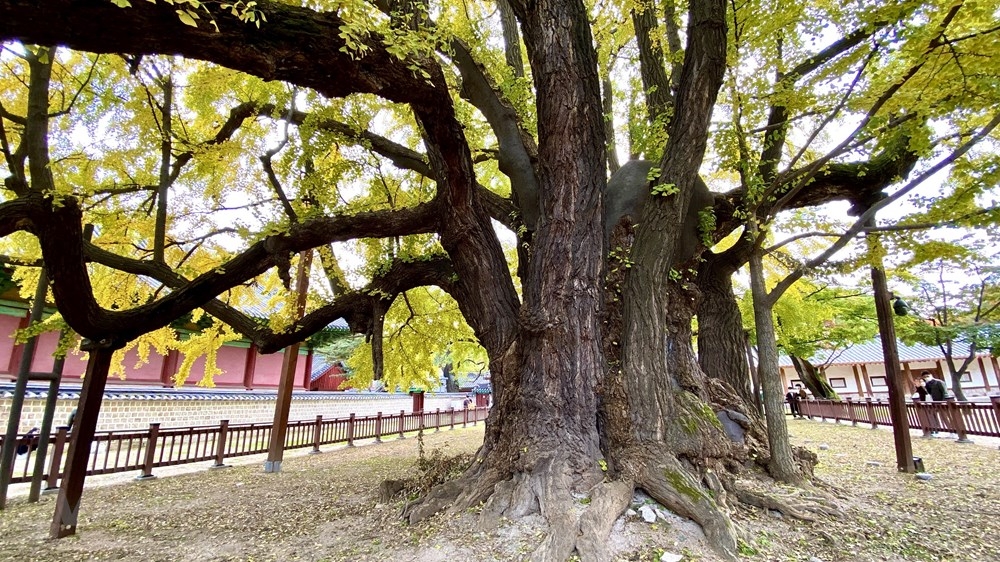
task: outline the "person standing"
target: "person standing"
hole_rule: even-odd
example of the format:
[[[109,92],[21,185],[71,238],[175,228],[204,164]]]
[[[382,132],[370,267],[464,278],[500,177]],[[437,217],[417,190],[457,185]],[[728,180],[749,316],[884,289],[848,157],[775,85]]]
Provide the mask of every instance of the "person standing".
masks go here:
[[[932,376],[930,372],[926,371],[922,371],[922,377],[924,381],[924,388],[934,402],[942,402],[946,400],[946,388],[944,382]]]
[[[799,403],[799,396],[793,387],[789,386],[788,391],[785,396],[786,400],[790,407],[793,418],[800,418]]]
[[[928,394],[927,390],[923,383],[923,379],[914,379],[915,391],[914,398],[921,402],[926,401]]]
[[[924,387],[934,403],[946,401],[946,389],[943,381],[933,377],[930,372],[925,370],[921,373],[924,383]],[[931,422],[933,425],[930,432],[932,436],[937,434],[938,427],[933,426],[940,426],[941,429],[947,429],[945,422],[947,416],[940,415],[940,406],[935,404],[932,408],[931,413]]]

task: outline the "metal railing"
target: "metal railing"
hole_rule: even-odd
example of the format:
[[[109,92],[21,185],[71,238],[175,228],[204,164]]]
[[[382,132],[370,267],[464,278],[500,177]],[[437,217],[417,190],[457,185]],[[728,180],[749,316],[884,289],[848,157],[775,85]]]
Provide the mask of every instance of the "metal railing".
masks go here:
[[[907,405],[907,420],[910,428],[921,430],[926,435],[936,432],[955,433],[959,441],[967,441],[969,435],[1000,437],[1000,397],[991,397],[990,403],[948,401],[944,402],[930,402],[915,400]],[[822,400],[813,399],[799,401],[800,415],[811,418],[831,419],[838,423],[842,421],[848,421],[855,425],[859,423],[870,424],[872,428],[891,425],[888,401],[867,399],[858,402],[849,398],[844,401]]]
[[[160,423],[151,423],[148,429],[96,432],[88,460],[87,476],[133,471],[142,471],[138,478],[150,478],[154,468],[214,460],[214,467],[223,467],[225,458],[267,453],[272,425],[268,423],[231,424],[223,419],[218,425],[172,428],[160,428]],[[380,412],[373,416],[324,419],[320,414],[313,420],[289,421],[283,449],[288,450],[310,447],[317,453],[323,445],[343,443],[353,446],[355,441],[395,436],[402,438],[408,433],[420,430],[473,426],[487,418],[488,407],[471,409],[454,409],[392,414],[386,415]],[[49,437],[48,470],[42,477],[49,489],[57,488],[71,435],[65,426]],[[11,484],[30,482],[39,440],[38,434],[20,436],[15,443],[17,448]]]

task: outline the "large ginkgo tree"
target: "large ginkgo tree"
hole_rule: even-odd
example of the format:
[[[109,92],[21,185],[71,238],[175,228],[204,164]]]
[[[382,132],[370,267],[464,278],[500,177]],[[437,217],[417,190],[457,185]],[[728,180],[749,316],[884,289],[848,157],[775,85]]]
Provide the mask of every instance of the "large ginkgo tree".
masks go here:
[[[6,200],[0,206],[0,235],[34,234],[63,318],[80,335],[115,349],[199,307],[269,352],[301,340],[340,316],[368,339],[373,377],[397,376],[407,365],[384,357],[386,337],[420,333],[434,302],[456,347],[475,340],[488,358],[495,398],[482,447],[463,477],[439,487],[407,511],[411,520],[481,504],[484,519],[542,514],[550,527],[532,558],[606,560],[610,527],[639,486],[669,508],[700,523],[722,557],[736,558],[738,537],[730,513],[739,501],[803,515],[806,511],[835,512],[825,501],[804,506],[767,487],[772,478],[808,486],[813,459],[782,442],[783,417],[769,440],[748,401],[744,338],[730,277],[756,254],[778,212],[844,198],[865,209],[915,169],[930,169],[971,141],[988,139],[996,122],[996,9],[977,2],[852,3],[691,1],[658,3],[500,0],[497,4],[393,1],[215,3],[198,1],[0,0],[0,41],[33,65],[23,106],[3,108]],[[107,150],[137,149],[114,168],[97,153],[87,181],[70,179],[69,162],[52,158],[58,95],[38,90],[64,48],[112,56],[121,81],[71,112],[97,132],[127,126],[129,106],[156,122],[158,148],[123,140]],[[303,318],[263,325],[226,302],[230,292],[269,271],[289,284],[296,255],[316,247],[331,289]],[[156,187],[99,235],[115,232],[113,245],[83,240],[97,186],[130,177]],[[99,266],[150,279],[163,288],[125,307],[100,302],[90,278]],[[188,264],[199,227],[232,228],[240,246],[218,240]],[[740,226],[746,235],[724,253],[704,250]],[[700,359],[692,349],[691,319],[698,313]],[[255,220],[227,214],[245,205]],[[365,265],[348,264],[347,255],[364,257]]]

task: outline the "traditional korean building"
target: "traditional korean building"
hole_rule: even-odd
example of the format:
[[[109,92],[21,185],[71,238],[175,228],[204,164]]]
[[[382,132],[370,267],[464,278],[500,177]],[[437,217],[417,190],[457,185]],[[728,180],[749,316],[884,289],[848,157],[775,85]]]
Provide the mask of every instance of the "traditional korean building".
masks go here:
[[[824,373],[832,388],[843,398],[888,398],[888,390],[881,343],[881,339],[877,338],[869,342],[834,351],[821,351],[808,360]],[[913,379],[925,370],[942,380],[950,390],[951,379],[944,355],[938,347],[919,344],[908,345],[897,341],[902,374],[908,382],[907,394],[914,392]],[[962,376],[962,388],[967,398],[1000,393],[1000,367],[996,358],[987,349],[977,354]],[[801,382],[788,356],[781,356],[779,363],[784,388]],[[968,344],[957,343],[955,347],[954,357],[958,365],[968,354]]]

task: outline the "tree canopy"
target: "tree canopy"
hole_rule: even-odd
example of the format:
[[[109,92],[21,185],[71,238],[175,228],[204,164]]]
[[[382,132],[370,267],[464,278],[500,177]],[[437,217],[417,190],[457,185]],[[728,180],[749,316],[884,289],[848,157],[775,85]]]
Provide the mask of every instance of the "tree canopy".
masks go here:
[[[998,58],[995,8],[984,2],[728,3],[717,0],[654,4],[503,0],[473,5],[382,0],[323,3],[247,3],[0,0],[4,185],[0,232],[27,266],[42,261],[51,273],[53,296],[65,321],[82,336],[118,349],[198,307],[269,352],[301,340],[342,316],[368,343],[372,377],[417,376],[434,360],[426,341],[448,339],[456,353],[474,342],[488,358],[495,397],[478,464],[410,508],[410,520],[489,501],[484,517],[544,514],[551,531],[534,557],[603,559],[603,538],[636,487],[702,525],[723,556],[735,558],[737,535],[725,499],[804,513],[777,495],[741,486],[739,475],[750,464],[778,479],[799,484],[810,476],[811,459],[789,447],[782,419],[769,420],[770,440],[747,402],[743,333],[730,277],[744,262],[763,259],[767,237],[782,212],[844,199],[858,218],[834,246],[799,261],[771,292],[771,300],[866,228],[875,214],[940,171],[986,154],[979,145],[995,142]],[[315,248],[326,285],[299,320],[289,305],[293,265]],[[239,308],[256,291],[289,302],[269,323],[260,323]],[[698,313],[700,347],[724,359],[710,365],[691,348],[691,318]],[[737,243],[715,254],[703,249],[741,227]],[[593,498],[581,514],[574,493]],[[84,223],[96,225],[93,241],[84,237]]]

